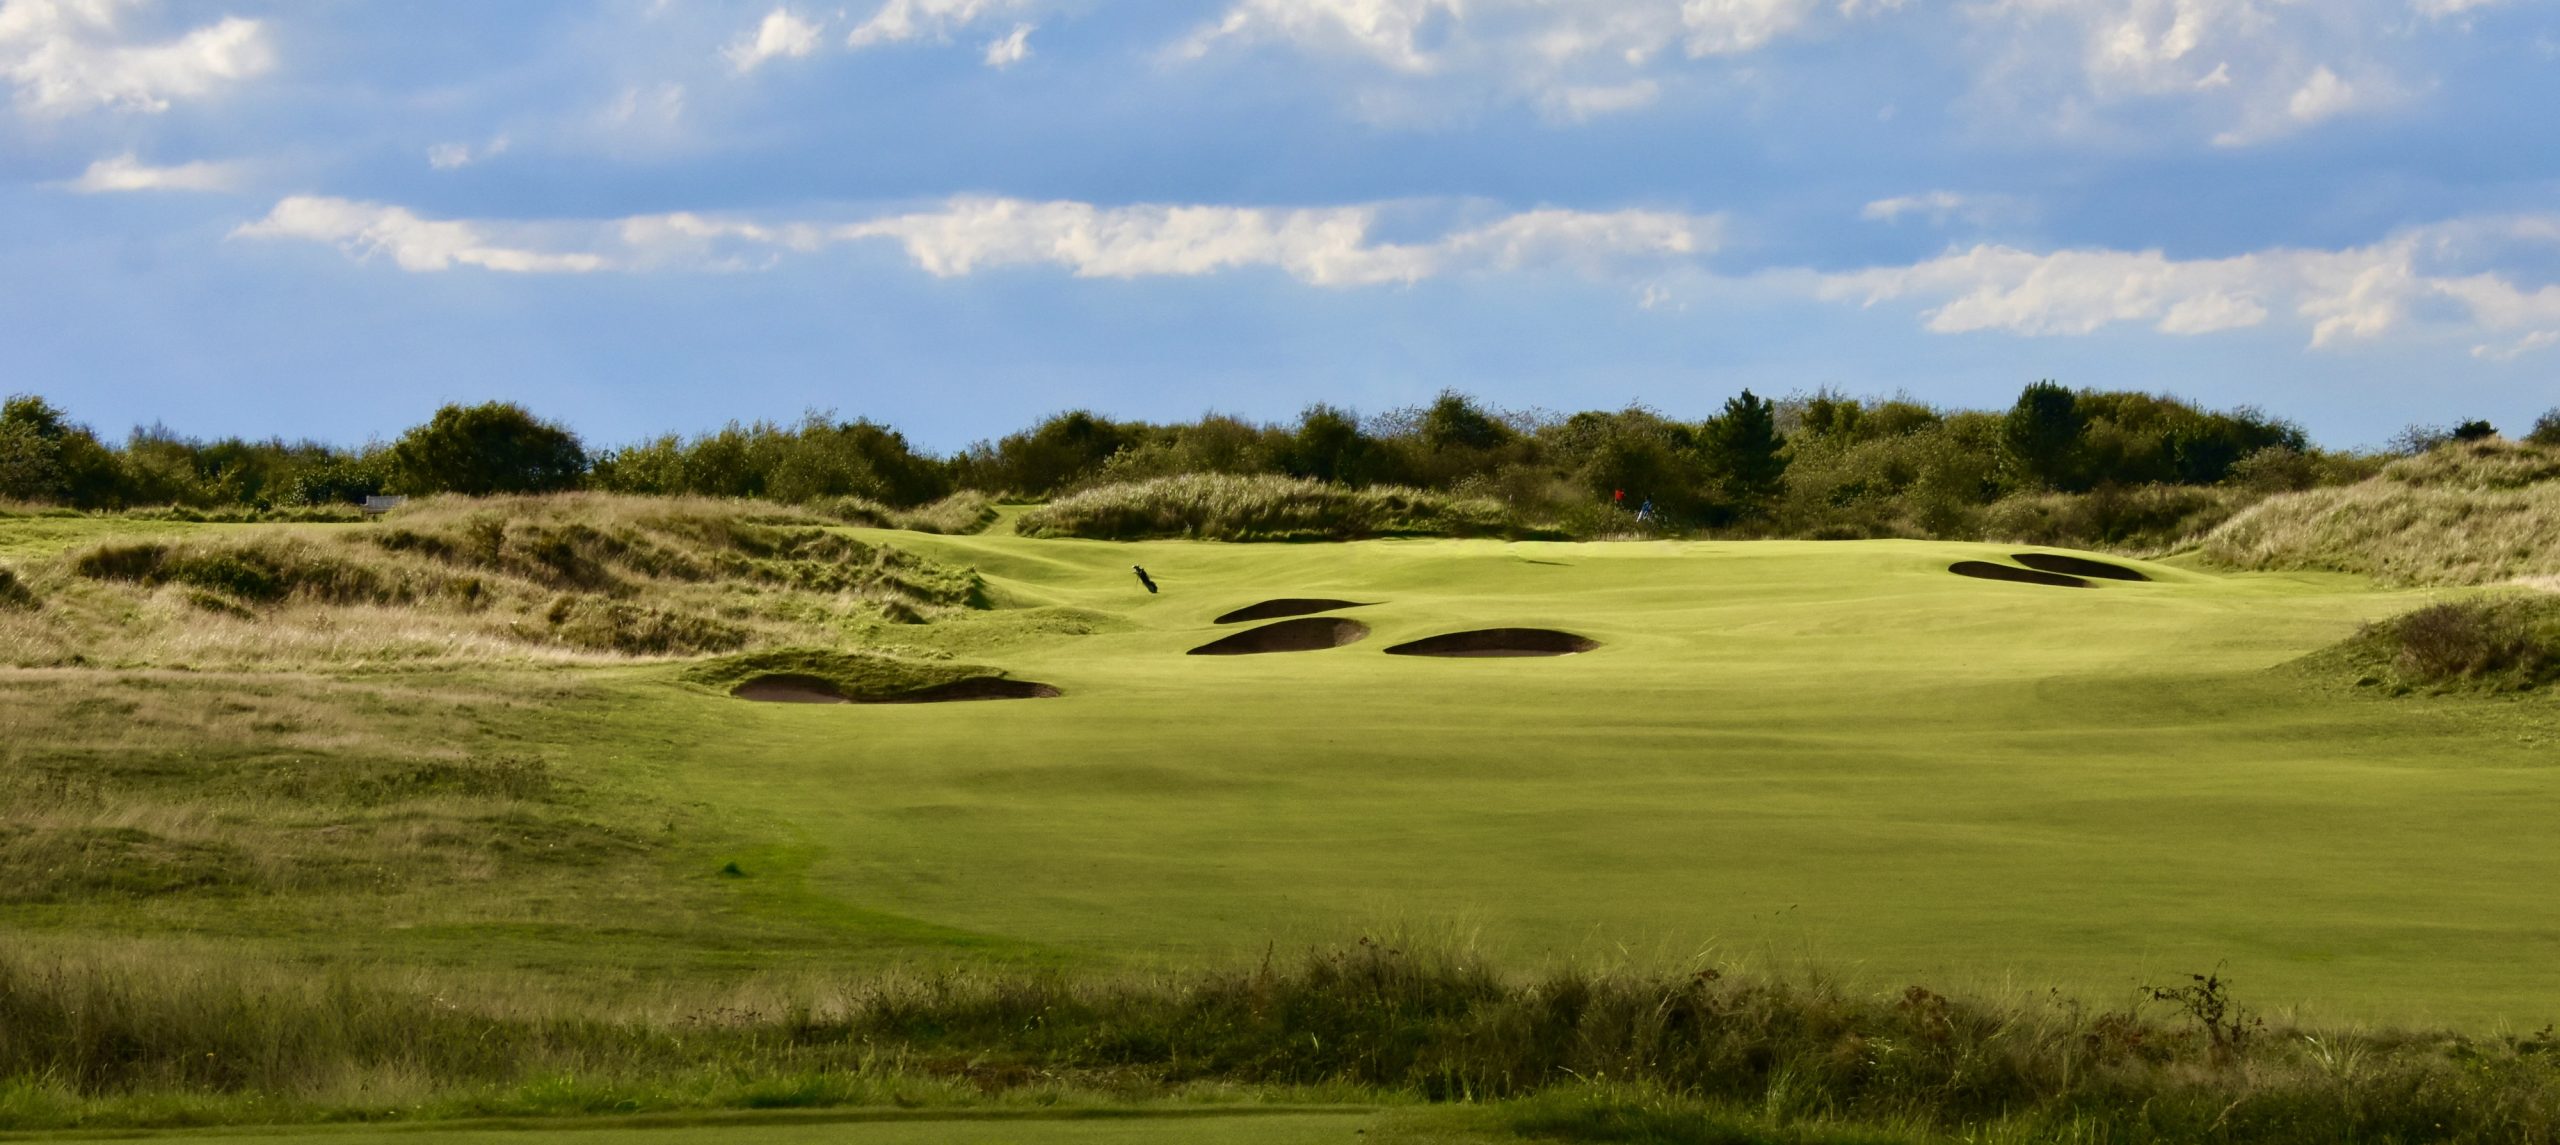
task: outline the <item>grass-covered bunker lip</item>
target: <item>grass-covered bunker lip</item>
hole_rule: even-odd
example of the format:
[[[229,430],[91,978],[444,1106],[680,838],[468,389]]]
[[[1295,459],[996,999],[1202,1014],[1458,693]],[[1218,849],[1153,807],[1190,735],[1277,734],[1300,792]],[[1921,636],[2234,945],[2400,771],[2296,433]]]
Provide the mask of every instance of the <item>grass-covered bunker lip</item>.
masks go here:
[[[1052,685],[1009,678],[1001,669],[958,663],[910,660],[882,655],[811,649],[780,649],[711,659],[689,667],[682,676],[687,682],[718,690],[736,698],[758,702],[896,704],[1023,698],[1052,698],[1064,694]]]
[[[2132,582],[2146,582],[2152,579],[2148,575],[2127,566],[2080,556],[2042,552],[2013,553],[2012,560],[2030,569],[2071,576]]]
[[[1228,624],[1293,617],[1357,607],[1366,607],[1370,603],[1327,598],[1275,598],[1239,608],[1218,616],[1212,623]]]
[[[1371,630],[1359,621],[1330,617],[1308,617],[1281,621],[1240,632],[1190,650],[1189,655],[1236,655],[1312,651],[1341,647],[1365,639]]]
[[[1964,560],[1949,565],[1947,571],[1957,575],[1981,579],[2056,587],[2088,588],[2095,587],[2083,577],[1975,560]]]
[[[1390,655],[1465,658],[1539,657],[1574,655],[1597,650],[1600,642],[1573,633],[1548,629],[1514,627],[1486,629],[1449,633],[1395,645],[1384,650]]]

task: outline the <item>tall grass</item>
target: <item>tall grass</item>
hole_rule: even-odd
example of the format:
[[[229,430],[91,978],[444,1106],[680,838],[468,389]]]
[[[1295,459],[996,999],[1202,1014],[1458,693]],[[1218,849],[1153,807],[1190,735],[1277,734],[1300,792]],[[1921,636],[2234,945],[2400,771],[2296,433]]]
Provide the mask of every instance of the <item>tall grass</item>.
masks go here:
[[[833,644],[852,626],[877,622],[909,623],[985,604],[977,574],[827,528],[838,522],[803,511],[706,499],[571,494],[553,497],[429,498],[376,523],[338,527],[264,527],[112,539],[22,566],[25,592],[60,605],[39,610],[0,607],[0,647],[18,664],[285,664],[687,655],[762,647]],[[942,513],[957,520],[970,506],[956,503]]]
[[[417,1111],[501,1111],[551,1090],[585,1095],[550,1112],[877,1101],[902,1078],[948,1082],[990,1097],[1071,1087],[1137,1101],[1215,1086],[1233,1092],[1360,1094],[1437,1101],[1530,1100],[1506,1111],[1515,1128],[1555,1140],[1685,1140],[1643,1133],[1702,1108],[1757,1108],[1765,1120],[2003,1132],[2025,1142],[2040,1128],[2079,1127],[2081,1141],[2560,1141],[2560,1043],[2549,1034],[2489,1037],[2274,1028],[2246,1019],[2219,978],[2153,994],[2166,1001],[2098,1011],[2050,998],[1998,1002],[1947,997],[1921,987],[1870,996],[1825,983],[1719,974],[1560,971],[1510,976],[1463,952],[1418,952],[1366,942],[1257,966],[1166,976],[1024,972],[893,973],[702,993],[674,987],[615,998],[566,998],[518,983],[469,984],[350,969],[319,975],[230,964],[0,952],[0,1088],[42,1098],[0,1103],[0,1128],[139,1120],[185,1096],[244,1099],[242,1117],[396,1116]]]
[[[949,535],[964,535],[982,531],[998,516],[990,497],[976,490],[964,490],[915,508],[897,509],[863,497],[847,496],[822,503],[816,508],[827,515],[848,524]]]
[[[1530,531],[1498,501],[1457,498],[1410,488],[1384,486],[1356,488],[1270,475],[1188,474],[1097,487],[1074,493],[1026,513],[1016,523],[1017,532],[1034,537],[1075,537],[1122,540],[1172,538],[1235,541],[1341,540],[1387,536],[1512,536]]]
[[[2333,570],[2360,573],[2397,585],[2478,585],[2560,573],[2560,448],[2492,440],[2446,445],[2427,454],[2393,463],[2377,476],[2353,485],[2276,495],[2205,536],[2202,549],[2210,559],[2239,568],[2263,570]]]
[[[2367,627],[2340,644],[2307,658],[2314,669],[2355,677],[2365,686],[2385,685],[2394,690],[2526,691],[2560,681],[2560,598],[2537,594],[2444,601]]]

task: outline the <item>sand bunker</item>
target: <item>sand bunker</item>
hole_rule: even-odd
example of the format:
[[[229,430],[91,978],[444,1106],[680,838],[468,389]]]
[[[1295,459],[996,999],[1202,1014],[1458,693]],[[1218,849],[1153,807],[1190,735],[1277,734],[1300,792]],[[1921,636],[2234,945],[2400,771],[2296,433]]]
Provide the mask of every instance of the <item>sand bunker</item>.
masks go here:
[[[1362,623],[1340,618],[1313,617],[1301,619],[1286,620],[1241,632],[1190,650],[1190,655],[1233,655],[1320,650],[1348,645],[1366,637],[1370,630]]]
[[[1046,684],[995,677],[972,677],[881,699],[859,700],[847,696],[832,682],[820,677],[801,674],[773,674],[749,680],[732,689],[732,697],[759,702],[790,703],[864,703],[901,704],[1025,698],[1050,698],[1062,695],[1061,690]]]
[[[1571,655],[1592,651],[1599,647],[1598,642],[1569,632],[1529,628],[1498,628],[1451,633],[1397,645],[1385,650],[1388,654],[1449,657],[1518,657]]]
[[[2080,577],[2127,581],[2149,581],[2149,577],[2138,570],[2098,560],[2060,554],[2044,553],[2019,553],[2012,556],[2015,561],[2031,569]]]
[[[2088,581],[2076,576],[1978,561],[1961,561],[1949,566],[1948,571],[1959,575],[1984,579],[2059,587],[2093,588]]]
[[[1223,624],[1276,619],[1364,606],[1363,602],[1318,598],[1281,598],[1261,602],[1231,611],[1216,618],[1215,623]]]

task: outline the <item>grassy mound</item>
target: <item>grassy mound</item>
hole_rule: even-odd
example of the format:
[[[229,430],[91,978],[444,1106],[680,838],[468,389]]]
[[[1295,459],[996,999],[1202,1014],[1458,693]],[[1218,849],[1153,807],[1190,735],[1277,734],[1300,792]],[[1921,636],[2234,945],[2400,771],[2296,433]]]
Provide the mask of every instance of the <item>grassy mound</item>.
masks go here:
[[[1463,499],[1402,487],[1352,488],[1283,477],[1192,474],[1098,487],[1067,496],[1023,515],[1015,526],[1022,535],[1126,540],[1171,538],[1234,541],[1340,540],[1392,536],[1501,536],[1528,533],[1498,501]]]
[[[963,535],[982,532],[998,515],[988,495],[974,490],[964,490],[929,504],[910,509],[896,509],[863,497],[846,496],[821,505],[822,512],[844,523],[868,527],[900,529],[936,534]]]
[[[2361,684],[2389,686],[2393,691],[2430,690],[2526,691],[2560,681],[2560,597],[2537,595],[2440,603],[2366,627],[2346,641],[2309,659],[2324,669],[2353,675]]]
[[[808,513],[711,499],[649,499],[580,494],[556,497],[442,498],[414,504],[377,524],[341,528],[235,527],[106,539],[65,553],[39,572],[73,591],[57,594],[80,605],[58,623],[19,620],[23,664],[112,656],[122,662],[165,663],[219,651],[218,659],[472,658],[505,650],[548,649],[572,654],[689,655],[767,646],[840,642],[851,625],[916,622],[986,604],[976,572],[848,536]],[[117,617],[102,630],[79,620]]]
[[[2428,454],[2393,463],[2377,476],[2357,484],[2275,496],[2206,535],[2202,550],[2212,560],[2249,570],[2332,570],[2362,573],[2395,585],[2475,585],[2560,572],[2560,449],[2493,440],[2444,446]]]
[[[38,598],[14,570],[0,567],[0,610],[29,610],[39,607]]]
[[[825,681],[840,695],[858,701],[889,700],[970,679],[1004,676],[1003,670],[959,663],[918,661],[874,654],[798,648],[786,648],[722,657],[691,666],[682,674],[685,681],[725,693],[751,680],[769,676],[799,676]]]

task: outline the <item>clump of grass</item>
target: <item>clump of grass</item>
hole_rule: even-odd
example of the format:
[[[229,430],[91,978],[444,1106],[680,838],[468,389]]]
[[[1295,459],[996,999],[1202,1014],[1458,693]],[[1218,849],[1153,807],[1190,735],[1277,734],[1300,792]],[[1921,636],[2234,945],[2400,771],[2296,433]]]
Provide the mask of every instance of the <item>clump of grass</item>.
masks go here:
[[[2156,553],[2177,548],[2220,525],[2264,495],[2246,488],[2156,484],[2130,487],[2105,487],[2086,493],[2022,493],[2002,499],[1982,509],[1975,532],[1981,539],[2064,547],[2100,547],[2140,553]]]
[[[920,507],[898,510],[861,496],[844,496],[819,506],[828,515],[847,524],[949,535],[973,534],[984,529],[998,517],[992,501],[985,493],[966,489]]]
[[[1483,499],[1460,499],[1416,489],[1384,486],[1356,488],[1270,475],[1189,474],[1097,487],[1066,496],[1022,515],[1016,531],[1028,536],[1115,539],[1183,538],[1232,541],[1340,540],[1390,536],[1493,536],[1533,534],[1500,503]]]
[[[40,607],[40,602],[34,592],[18,575],[14,569],[0,567],[0,610],[33,610]]]
[[[2219,563],[2254,570],[2332,570],[2359,573],[2399,585],[2478,585],[2560,572],[2560,448],[2492,440],[2445,445],[2424,455],[2395,462],[2375,477],[2353,485],[2277,495],[2238,515],[2203,538],[2203,554]]]
[[[921,661],[868,653],[790,647],[722,657],[691,665],[681,674],[685,681],[724,692],[746,681],[769,675],[798,675],[825,680],[845,697],[858,700],[889,699],[965,679],[1004,676],[1000,669],[942,661]]]
[[[2560,597],[2539,594],[2446,601],[2367,626],[2349,639],[2307,660],[2322,672],[2351,675],[2365,686],[2385,686],[2398,693],[2413,690],[2527,691],[2560,681]]]

